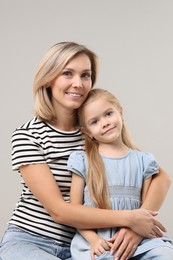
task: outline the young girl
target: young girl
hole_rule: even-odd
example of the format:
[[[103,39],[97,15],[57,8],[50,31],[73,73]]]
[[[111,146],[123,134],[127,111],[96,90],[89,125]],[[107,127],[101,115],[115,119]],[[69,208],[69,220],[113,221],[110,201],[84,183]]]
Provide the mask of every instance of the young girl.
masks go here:
[[[150,185],[152,176],[158,173],[159,166],[152,154],[139,151],[132,143],[130,139],[124,123],[122,107],[117,99],[108,91],[101,89],[92,89],[89,93],[87,98],[79,110],[79,123],[83,132],[85,133],[85,147],[86,151],[79,151],[71,153],[68,162],[68,169],[73,173],[70,200],[72,204],[82,204],[84,201],[84,205],[103,209],[126,210],[132,210],[140,208],[145,198]],[[94,259],[128,259],[133,254],[133,259],[173,259],[173,243],[166,237],[149,239],[145,239],[140,243],[135,252],[131,251],[125,258],[118,258],[118,254],[113,255],[114,251],[113,243],[116,238],[115,234],[119,229],[115,226],[109,229],[85,230],[80,230],[75,236],[71,244],[72,260],[76,260],[81,259],[85,260]]]
[[[0,259],[3,260],[39,260],[70,259],[70,242],[76,230],[72,227],[81,228],[105,228],[113,226],[127,226],[143,236],[151,237],[163,234],[156,227],[166,230],[161,223],[153,216],[156,214],[147,210],[123,211],[118,211],[102,209],[96,209],[79,205],[73,205],[69,203],[71,180],[71,175],[67,168],[67,162],[70,152],[83,149],[84,141],[83,143],[81,132],[78,126],[77,114],[77,110],[86,98],[89,92],[95,83],[97,74],[97,59],[95,53],[84,46],[73,42],[60,42],[51,47],[46,53],[39,64],[34,80],[33,88],[35,99],[35,117],[15,130],[12,136],[12,164],[13,170],[17,171],[21,175],[23,188],[21,196],[8,223],[8,227],[0,244]],[[161,169],[158,179],[153,179],[146,203],[145,208],[149,204],[152,211],[160,207],[167,191],[170,183],[168,175]],[[158,183],[164,183],[159,199],[153,196],[158,189]],[[127,242],[127,237],[123,237],[123,242]],[[132,234],[133,237],[137,234]],[[121,247],[118,247],[121,252]]]

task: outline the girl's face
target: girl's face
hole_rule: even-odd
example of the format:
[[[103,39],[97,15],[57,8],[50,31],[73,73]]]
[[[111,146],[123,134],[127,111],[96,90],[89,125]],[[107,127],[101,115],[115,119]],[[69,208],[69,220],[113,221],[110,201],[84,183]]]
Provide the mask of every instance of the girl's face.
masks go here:
[[[122,139],[121,134],[123,125],[122,116],[122,111],[118,109],[115,108],[115,106],[103,98],[101,97],[97,99],[90,102],[85,106],[83,115],[84,117],[86,131],[88,135],[92,138],[94,137],[99,143],[100,144],[114,143],[115,142],[122,143]]]
[[[65,109],[72,110],[72,111],[80,107],[81,104],[83,103],[87,96],[92,86],[91,75],[91,64],[90,60],[86,54],[79,54],[79,55],[73,58],[65,67],[62,71],[60,75],[53,81],[51,86],[52,92],[52,99],[53,105],[57,111],[61,111]]]

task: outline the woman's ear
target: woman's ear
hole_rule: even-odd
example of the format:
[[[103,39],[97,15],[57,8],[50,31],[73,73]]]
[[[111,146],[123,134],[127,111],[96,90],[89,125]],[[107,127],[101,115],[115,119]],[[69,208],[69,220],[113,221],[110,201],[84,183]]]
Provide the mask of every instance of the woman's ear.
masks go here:
[[[120,106],[119,111],[120,113],[123,118],[123,108],[121,107]]]

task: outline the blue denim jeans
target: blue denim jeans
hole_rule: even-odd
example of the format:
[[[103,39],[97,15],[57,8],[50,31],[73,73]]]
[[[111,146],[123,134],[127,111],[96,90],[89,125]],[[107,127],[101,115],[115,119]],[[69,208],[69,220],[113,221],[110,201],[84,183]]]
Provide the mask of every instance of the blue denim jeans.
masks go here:
[[[135,257],[133,257],[130,259],[137,260],[147,260],[151,259],[156,260],[173,260],[173,248],[164,246],[163,247],[159,247],[148,251]]]
[[[71,255],[69,246],[65,244],[57,244],[54,240],[40,236],[37,236],[27,232],[22,229],[17,227],[13,225],[10,225],[4,235],[0,244],[0,260],[71,260]]]

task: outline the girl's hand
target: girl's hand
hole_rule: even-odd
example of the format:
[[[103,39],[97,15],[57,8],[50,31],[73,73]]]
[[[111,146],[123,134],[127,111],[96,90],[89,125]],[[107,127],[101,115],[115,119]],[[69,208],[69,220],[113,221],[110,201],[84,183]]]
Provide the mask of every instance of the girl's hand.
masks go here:
[[[158,215],[158,212],[155,212],[143,209],[139,209],[135,210],[132,210],[131,213],[131,218],[129,223],[129,227],[138,234],[144,237],[151,238],[162,236],[162,234],[161,230],[164,232],[166,232],[166,228],[162,225],[160,221],[159,221],[155,218],[154,217]]]
[[[112,238],[107,241],[113,243],[111,249],[111,253],[114,254],[115,254],[115,259],[118,257],[119,260],[124,259],[129,259],[134,253],[137,247],[141,241],[142,239],[142,237],[130,229],[126,228],[121,228]]]
[[[102,254],[106,251],[109,251],[111,249],[112,245],[112,243],[103,239],[104,238],[99,237],[95,243],[91,244],[91,259],[94,260],[95,258],[96,257],[93,255],[97,255],[98,256]]]

